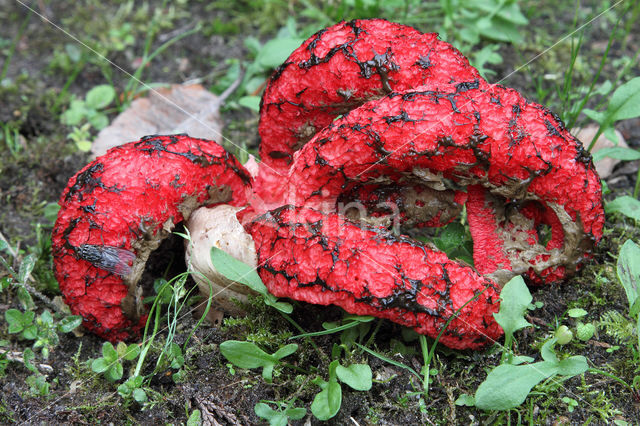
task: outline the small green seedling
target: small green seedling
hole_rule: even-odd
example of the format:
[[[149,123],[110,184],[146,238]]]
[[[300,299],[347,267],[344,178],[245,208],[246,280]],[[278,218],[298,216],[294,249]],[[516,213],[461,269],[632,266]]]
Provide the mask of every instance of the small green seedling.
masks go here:
[[[486,410],[509,410],[518,406],[523,403],[533,387],[545,380],[557,375],[569,377],[584,373],[588,368],[586,358],[582,356],[574,356],[559,360],[553,348],[558,341],[557,336],[547,341],[540,350],[543,361],[533,363],[533,358],[524,356],[514,356],[510,353],[499,366],[490,371],[484,382],[479,386],[473,399],[467,395],[462,399],[458,399],[460,404],[468,405],[472,402],[476,407]],[[502,300],[499,313],[495,314],[496,321],[501,325],[505,332],[505,351],[508,351],[514,331],[531,325],[523,317],[533,299],[521,277],[516,277],[507,283],[500,294]],[[558,328],[559,335],[565,340],[570,330],[565,325]]]
[[[126,399],[131,397],[135,400],[140,403],[145,403],[148,399],[147,394],[143,388],[144,377],[140,376],[133,376],[128,379],[117,388],[118,394],[122,397]]]
[[[566,405],[567,403],[567,409],[570,413],[574,411],[574,409],[578,407],[578,401],[575,400],[575,399],[568,397],[563,397],[562,400]]]
[[[10,309],[5,312],[5,319],[8,325],[9,325],[8,332],[12,334],[20,334],[20,337],[29,340],[35,339],[37,332],[37,328],[34,322],[35,316],[35,312],[31,311],[22,312],[16,309]]]
[[[94,360],[91,365],[92,370],[97,373],[104,373],[105,377],[110,381],[116,381],[121,379],[123,375],[123,367],[122,360],[134,360],[140,353],[140,346],[134,343],[127,346],[124,342],[120,342],[115,348],[110,342],[104,342],[102,349],[102,357]]]
[[[224,357],[236,366],[242,368],[249,369],[263,367],[262,376],[266,382],[271,383],[273,375],[273,370],[275,366],[281,359],[294,353],[298,348],[298,344],[289,344],[281,348],[273,354],[268,354],[253,343],[249,342],[237,341],[230,340],[220,344],[220,350]]]
[[[261,401],[254,406],[254,411],[257,416],[268,421],[270,426],[286,426],[289,422],[289,420],[301,420],[307,413],[307,409],[300,407],[292,407],[292,402],[286,403],[278,401]],[[276,409],[271,408],[268,403],[276,405]]]
[[[84,100],[75,98],[71,102],[69,107],[61,116],[61,123],[74,127],[74,131],[67,136],[73,140],[81,151],[87,151],[92,147],[86,136],[89,129],[86,124],[93,126],[96,130],[100,130],[106,127],[109,123],[108,117],[104,110],[113,102],[116,96],[115,90],[111,85],[102,84],[94,87],[87,93]]]

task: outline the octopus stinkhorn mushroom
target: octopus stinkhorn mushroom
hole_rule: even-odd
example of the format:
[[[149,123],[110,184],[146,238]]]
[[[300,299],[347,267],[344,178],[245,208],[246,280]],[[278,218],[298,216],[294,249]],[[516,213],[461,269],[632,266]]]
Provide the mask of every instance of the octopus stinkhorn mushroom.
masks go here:
[[[312,35],[279,67],[269,81],[263,95],[259,128],[262,162],[255,178],[215,142],[192,139],[185,135],[148,137],[110,151],[73,176],[60,201],[62,207],[53,235],[56,275],[71,311],[84,317],[87,328],[112,341],[136,336],[145,318],[136,283],[149,253],[168,232],[200,205],[217,206],[214,215],[236,215],[242,225],[206,218],[207,234],[216,222],[227,224],[206,238],[224,249],[227,234],[249,243],[251,250],[236,250],[236,257],[251,259],[271,294],[312,303],[337,305],[351,313],[373,315],[405,325],[457,349],[477,349],[498,338],[502,332],[492,315],[498,310],[500,286],[515,275],[523,274],[534,285],[562,280],[580,268],[602,236],[603,216],[600,182],[589,155],[552,112],[508,88],[487,83],[457,50],[434,35],[379,19],[342,22]],[[443,226],[458,217],[465,208],[474,245],[474,268],[430,246],[389,230],[406,233],[412,228]],[[190,255],[194,264],[202,254]]]

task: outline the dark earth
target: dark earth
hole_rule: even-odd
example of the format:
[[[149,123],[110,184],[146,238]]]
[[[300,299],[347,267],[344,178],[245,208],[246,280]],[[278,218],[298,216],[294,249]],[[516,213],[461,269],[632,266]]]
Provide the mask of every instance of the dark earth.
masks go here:
[[[151,379],[145,388],[149,399],[144,404],[119,396],[115,384],[91,370],[91,361],[101,356],[102,339],[87,333],[58,333],[60,340],[45,361],[36,350],[36,361],[50,386],[48,394],[38,395],[26,381],[33,374],[18,360],[9,361],[8,353],[22,354],[32,343],[10,333],[3,314],[0,324],[0,380],[0,424],[184,424],[195,409],[199,410],[204,424],[267,424],[253,412],[258,401],[291,401],[307,410],[307,415],[293,424],[319,424],[309,411],[318,387],[310,383],[316,373],[325,379],[333,345],[341,343],[336,334],[296,340],[300,347],[287,366],[276,367],[273,384],[263,381],[260,369],[232,369],[217,347],[226,340],[251,340],[271,354],[299,331],[273,310],[255,299],[248,308],[248,318],[227,320],[220,328],[206,323],[197,328],[187,347],[181,381],[172,378],[178,371],[167,366],[153,372],[166,335],[161,334],[151,348],[142,373]],[[18,254],[0,253],[15,269],[29,252],[39,255],[30,283],[49,300],[60,294],[51,271],[50,249],[47,242],[55,217],[50,212],[70,177],[90,160],[67,136],[73,129],[60,123],[60,114],[68,107],[71,93],[81,97],[96,84],[111,83],[120,94],[130,77],[89,53],[82,56],[83,66],[64,60],[66,46],[78,45],[71,37],[32,13],[20,1],[0,0],[0,54],[4,60],[0,88],[0,121],[4,135],[0,165],[0,232]],[[244,39],[250,34],[264,42],[274,37],[290,15],[310,33],[321,28],[306,12],[312,2],[235,2],[179,1],[162,9],[161,1],[61,2],[42,0],[24,4],[106,55],[115,65],[132,71],[144,48],[147,25],[154,10],[164,11],[150,50],[199,24],[202,29],[170,46],[153,60],[141,77],[147,82],[179,83],[196,80],[218,92],[230,66],[227,59],[239,59],[245,68],[252,60]],[[524,404],[511,412],[487,412],[454,403],[462,393],[473,395],[489,370],[499,364],[500,354],[496,347],[479,352],[459,352],[438,348],[431,367],[436,369],[427,397],[420,400],[422,385],[406,370],[354,349],[349,351],[349,362],[368,362],[375,376],[372,390],[362,393],[343,386],[342,408],[329,424],[502,424],[513,421],[534,424],[608,424],[625,421],[633,425],[640,417],[640,396],[606,375],[587,373],[564,382],[550,381],[534,389]],[[539,358],[539,348],[560,324],[574,325],[565,312],[570,308],[583,307],[598,330],[588,342],[575,340],[557,349],[560,355],[584,355],[591,366],[631,383],[638,370],[637,336],[619,338],[602,325],[603,314],[613,311],[626,315],[629,307],[614,270],[617,253],[624,240],[640,238],[640,233],[634,220],[611,214],[592,262],[564,284],[531,290],[538,307],[527,318],[534,325],[517,333],[517,353]],[[548,53],[543,51],[572,30],[575,6],[547,2],[522,2],[520,7],[530,23],[521,29],[524,39],[518,46],[499,44],[503,62],[490,67],[496,72],[487,79],[495,82],[538,54],[543,54],[527,68],[501,82],[554,109],[563,107],[555,87],[563,81],[541,78],[566,71],[571,43],[566,39]],[[586,27],[573,88],[589,86],[618,17],[620,28],[630,27],[624,38],[614,40],[599,81],[614,79],[625,58],[632,58],[624,81],[640,74],[637,58],[640,41],[637,2],[628,1]],[[424,363],[417,340],[401,339],[402,328],[382,320],[373,326],[377,331],[368,347],[419,372]],[[226,137],[257,151],[257,114],[236,104],[233,95],[222,110]],[[155,276],[171,277],[183,271],[178,238],[165,243],[148,267],[148,288]],[[341,320],[342,310],[296,303],[291,317],[307,331],[322,330],[322,322]],[[611,189],[608,199],[633,192],[638,162],[619,163],[606,181]],[[619,122],[617,127],[631,147],[640,148],[640,119]],[[128,22],[134,39],[121,50],[108,47],[113,41],[104,35]],[[175,344],[182,345],[200,317],[186,312],[178,322]],[[0,311],[23,309],[13,287],[4,288],[0,296]],[[581,2],[579,22],[586,22],[608,6],[608,2]],[[423,31],[434,31],[433,22],[410,22]],[[35,313],[53,308],[35,296]],[[124,379],[130,375],[136,362],[124,362]],[[347,7],[344,18],[363,17]],[[10,148],[7,135],[16,135],[17,144]],[[2,267],[0,278],[10,277],[10,272]],[[563,396],[578,402],[571,409]],[[598,97],[587,106],[598,109]]]

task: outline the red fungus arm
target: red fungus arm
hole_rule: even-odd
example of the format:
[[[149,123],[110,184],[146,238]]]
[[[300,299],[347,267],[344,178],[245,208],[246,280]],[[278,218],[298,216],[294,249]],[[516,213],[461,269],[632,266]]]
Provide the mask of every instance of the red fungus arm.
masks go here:
[[[441,84],[456,84],[462,87],[478,87],[487,84],[459,51],[446,42],[439,40],[436,33],[422,33],[413,28],[381,19],[344,21],[318,32],[307,40],[278,68],[269,81],[262,99],[259,125],[261,166],[256,186],[259,196],[268,203],[279,203],[281,194],[278,188],[293,159],[293,153],[336,118],[372,99],[377,99],[393,91],[404,91],[428,82],[436,87]]]
[[[339,306],[352,314],[377,316],[413,328],[420,333],[436,338],[448,320],[458,312],[440,338],[441,343],[454,349],[478,349],[496,340],[503,332],[492,316],[499,309],[498,286],[469,267],[448,259],[444,253],[435,251],[418,242],[405,237],[398,237],[379,229],[355,224],[336,214],[324,214],[311,209],[285,206],[256,219],[247,227],[256,244],[260,275],[271,293],[278,297],[286,297],[315,304]]]
[[[71,179],[59,202],[61,208],[53,231],[52,242],[55,274],[66,302],[73,313],[82,316],[86,328],[106,339],[114,341],[137,337],[145,322],[145,314],[137,284],[149,255],[171,231],[175,224],[187,217],[197,206],[224,203],[243,205],[247,202],[250,176],[237,161],[215,142],[191,138],[185,135],[171,136],[151,136],[112,149],[86,166]]]
[[[511,275],[526,274],[539,281],[551,282],[575,272],[601,237],[604,219],[600,183],[589,155],[578,141],[565,130],[558,118],[542,106],[527,101],[515,91],[499,86],[460,89],[456,87],[441,89],[424,86],[415,90],[391,94],[384,98],[368,102],[327,126],[296,154],[289,175],[289,191],[286,202],[334,212],[340,195],[368,182],[390,185],[432,184],[434,180],[453,190],[470,185],[481,188],[497,201],[472,204],[485,194],[470,196],[469,213],[486,215],[470,219],[471,230],[478,250],[474,250],[476,265],[483,273],[499,275],[502,283]],[[546,245],[539,241],[535,227],[542,224],[551,227],[552,240]],[[494,250],[493,267],[484,262],[482,246]],[[483,238],[500,240],[501,244],[494,246]]]

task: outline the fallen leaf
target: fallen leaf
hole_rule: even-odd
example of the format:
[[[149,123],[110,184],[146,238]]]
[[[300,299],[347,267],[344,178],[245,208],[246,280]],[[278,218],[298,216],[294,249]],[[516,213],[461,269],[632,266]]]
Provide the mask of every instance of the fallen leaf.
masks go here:
[[[220,141],[222,127],[219,112],[220,101],[218,97],[200,85],[173,85],[167,88],[161,88],[150,91],[148,97],[138,98],[133,101],[128,109],[119,114],[108,127],[101,130],[93,144],[91,151],[94,156],[102,155],[110,148],[138,139],[145,135],[185,133],[193,137],[209,139]]]
[[[617,144],[604,136],[604,134],[600,135],[595,144],[591,152],[592,155],[599,150],[604,148],[617,146],[622,147],[628,147],[621,133],[617,130],[614,130],[618,139]],[[600,178],[604,179],[611,175],[613,168],[621,161],[616,159],[606,157],[594,163]],[[583,143],[583,145],[588,146],[588,145],[598,131],[598,125],[590,125],[584,128],[577,128],[572,130],[571,133]]]

